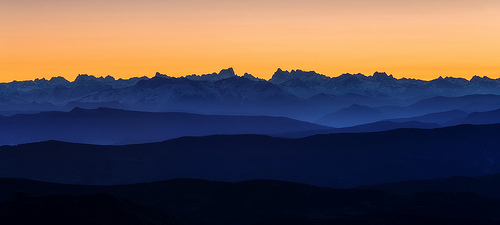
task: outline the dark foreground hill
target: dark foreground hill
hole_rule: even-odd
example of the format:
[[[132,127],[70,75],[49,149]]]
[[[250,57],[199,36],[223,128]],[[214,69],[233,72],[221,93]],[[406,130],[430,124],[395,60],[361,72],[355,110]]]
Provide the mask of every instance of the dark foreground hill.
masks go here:
[[[186,137],[158,143],[120,146],[101,146],[65,143],[53,141],[13,146],[0,147],[0,177],[24,178],[63,183],[86,184],[120,184],[146,182],[176,178],[199,178],[212,180],[235,181],[254,179],[272,179],[290,181],[330,187],[349,187],[407,180],[426,179],[455,176],[479,176],[500,172],[500,140],[500,124],[492,125],[465,125],[427,130],[415,129],[402,129],[371,133],[318,135],[300,139],[289,139],[255,135],[224,135],[200,137]]]
[[[178,224],[178,220],[157,208],[170,212],[187,224],[199,225],[254,224],[415,224],[500,224],[500,199],[483,197],[470,192],[424,192],[408,195],[396,195],[388,192],[362,189],[334,189],[280,181],[264,180],[256,180],[232,183],[190,179],[178,179],[149,183],[113,186],[94,186],[57,184],[18,179],[0,179],[1,196],[0,201],[11,201],[0,205],[0,220],[5,222],[9,218],[18,218],[17,222],[35,222],[40,220],[69,219],[68,224],[111,224],[109,218],[113,218],[120,224]],[[19,198],[6,196],[14,191],[30,192],[41,196]],[[80,197],[67,196],[84,194]],[[43,223],[23,223],[27,224],[45,224]],[[19,223],[1,223],[5,224],[21,224]],[[137,222],[144,219],[143,223]]]
[[[461,176],[423,180],[415,180],[378,184],[361,187],[359,188],[382,190],[397,194],[413,194],[424,191],[445,192],[472,192],[478,195],[500,199],[500,174],[485,175],[487,176],[473,177]]]
[[[186,136],[201,136],[219,134],[273,134],[277,133],[327,129],[328,127],[281,117],[259,116],[239,116],[205,115],[176,112],[140,112],[106,108],[90,109],[76,108],[69,112],[46,112],[35,114],[16,115],[8,117],[0,117],[0,145],[13,144],[18,144],[51,140],[57,140],[77,143],[100,144],[125,144],[155,142]]]
[[[180,220],[168,213],[160,209],[145,206],[107,194],[97,194],[78,196],[60,195],[38,196],[33,196],[23,193],[15,193],[16,197],[7,202],[0,203],[0,223],[6,225],[28,225],[32,224],[43,225],[105,225],[128,224],[157,225],[172,225],[183,224]]]

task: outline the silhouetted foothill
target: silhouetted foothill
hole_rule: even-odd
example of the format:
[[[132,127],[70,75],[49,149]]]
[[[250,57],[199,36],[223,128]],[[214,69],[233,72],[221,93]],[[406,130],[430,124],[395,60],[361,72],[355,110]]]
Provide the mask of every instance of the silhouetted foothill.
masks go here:
[[[33,196],[18,193],[16,198],[11,201],[0,204],[0,223],[7,225],[20,225],[29,224],[52,225],[103,225],[126,224],[161,225],[168,225],[183,224],[180,220],[163,210],[147,206],[143,206],[128,200],[122,199],[106,194],[97,194],[78,196],[60,195],[38,196]]]
[[[181,177],[188,178],[201,178],[213,180],[234,181],[253,179],[273,179],[297,182],[330,187],[352,187],[387,182],[420,179],[428,179],[452,176],[477,176],[500,172],[500,167],[496,162],[500,161],[500,124],[492,125],[464,125],[433,129],[398,129],[389,131],[365,133],[347,133],[316,135],[299,139],[279,138],[260,135],[221,135],[198,137],[184,137],[157,143],[115,146],[75,144],[55,141],[0,147],[1,177],[15,177],[66,183],[93,184],[122,184],[154,181]]]
[[[416,187],[422,187],[417,193],[395,194],[398,190],[405,191],[405,187],[394,184],[381,184],[380,187],[392,188],[390,192],[366,188],[348,189],[334,189],[295,183],[271,180],[252,180],[240,182],[225,182],[194,179],[177,179],[147,183],[113,186],[92,186],[57,184],[15,179],[0,179],[0,198],[14,188],[18,190],[33,190],[37,195],[0,204],[0,221],[4,224],[56,224],[60,222],[64,224],[180,224],[181,220],[186,224],[222,225],[237,224],[472,224],[500,224],[500,199],[479,196],[476,192],[483,190],[480,186],[471,186],[469,182],[453,182],[459,180],[488,181],[488,184],[498,183],[498,176],[472,178],[447,178],[429,181],[407,181]],[[430,183],[446,185],[440,193],[427,188]]]

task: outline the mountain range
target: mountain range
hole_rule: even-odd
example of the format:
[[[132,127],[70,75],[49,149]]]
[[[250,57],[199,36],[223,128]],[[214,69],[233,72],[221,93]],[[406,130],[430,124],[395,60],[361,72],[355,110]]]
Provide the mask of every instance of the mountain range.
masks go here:
[[[157,72],[153,78],[143,77],[119,79],[81,74],[72,82],[60,77],[0,84],[0,224],[189,224],[261,224],[500,224],[500,175],[500,79],[474,76],[471,80],[448,77],[425,81],[413,79],[397,79],[385,73],[376,72],[372,75],[352,74],[330,77],[311,71],[278,69],[269,81],[246,74],[238,77],[230,67],[215,73],[174,78]]]
[[[385,131],[403,128],[412,128],[429,129],[466,124],[474,124],[478,125],[500,123],[500,109],[490,111],[469,113],[459,110],[453,110],[416,117],[383,120],[375,114],[356,114],[356,112],[338,112],[330,119],[334,125],[345,124],[354,121],[377,121],[348,127],[336,128],[282,117],[262,116],[210,115],[197,114],[180,112],[142,112],[108,108],[86,109],[76,107],[68,112],[53,111],[28,114],[19,114],[11,116],[0,116],[0,145],[14,145],[53,140],[77,143],[109,145],[139,144],[162,141],[187,136],[195,136],[245,134],[257,134],[288,138],[301,138],[319,134],[372,132]],[[353,111],[357,108],[368,111],[379,110],[367,107],[355,106],[344,111]]]
[[[98,78],[90,75],[79,75],[72,83],[61,77],[56,77],[49,80],[39,79],[32,81],[18,81],[0,84],[0,114],[11,115],[22,113],[34,113],[44,111],[69,111],[76,107],[92,109],[103,107],[140,111],[163,112],[184,112],[204,114],[233,115],[253,115],[282,116],[310,122],[325,121],[322,125],[333,126],[352,126],[380,119],[390,119],[420,116],[426,114],[452,110],[462,110],[469,113],[492,110],[500,108],[500,80],[474,76],[471,80],[449,77],[426,81],[405,78],[397,79],[385,73],[376,72],[371,77],[360,74],[346,74],[336,77],[328,77],[317,73],[298,70],[286,71],[278,69],[269,81],[256,78],[249,74],[238,77],[230,67],[217,73],[201,75],[192,75],[176,78],[158,73],[153,78],[143,77],[117,80],[110,76]],[[376,108],[380,112],[376,118],[359,122],[335,123],[328,122],[328,115],[335,115],[354,107]]]

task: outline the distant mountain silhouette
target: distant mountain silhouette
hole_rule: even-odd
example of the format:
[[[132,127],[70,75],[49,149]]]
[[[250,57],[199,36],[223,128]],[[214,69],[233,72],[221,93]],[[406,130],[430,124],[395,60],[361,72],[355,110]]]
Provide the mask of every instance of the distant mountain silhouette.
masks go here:
[[[207,114],[234,115],[255,115],[282,116],[312,122],[354,104],[367,106],[379,110],[390,119],[421,116],[426,114],[454,110],[461,110],[469,113],[492,110],[500,107],[500,80],[494,79],[475,77],[469,81],[461,78],[440,78],[429,81],[410,79],[399,79],[382,72],[376,72],[370,76],[359,74],[344,74],[337,77],[328,77],[315,72],[298,70],[286,71],[278,69],[269,81],[256,78],[249,74],[238,76],[231,67],[216,73],[200,75],[192,75],[176,78],[159,73],[151,78],[143,77],[124,80],[111,77],[95,77],[91,75],[81,74],[72,83],[61,77],[8,83],[0,83],[0,115],[11,115],[18,112],[69,111],[74,107],[89,108],[107,107],[139,111],[174,111]],[[376,121],[371,120],[348,124],[353,125]]]
[[[442,125],[447,124],[447,122],[465,117],[470,114],[460,110],[449,110],[451,111],[440,112],[427,114],[422,116],[407,118],[390,119],[389,121],[398,122],[408,122],[413,121],[425,123],[429,123],[442,124]],[[455,124],[453,125],[457,125],[459,124]]]
[[[500,108],[495,110],[484,112],[475,112],[471,113],[465,117],[461,118],[457,118],[448,122],[444,124],[447,125],[468,124],[489,124],[500,123]]]
[[[438,124],[413,121],[399,123],[388,121],[380,121],[378,122],[370,123],[351,127],[339,128],[334,133],[350,133],[373,132],[386,131],[404,128],[432,129],[441,127]]]
[[[334,107],[335,109],[339,109],[348,107],[354,104],[359,105],[374,107],[386,105],[400,105],[405,103],[405,101],[392,98],[380,98],[350,93],[341,95],[334,95],[321,93],[308,98],[306,98],[305,101],[313,105],[317,104],[321,104],[327,106]]]
[[[349,107],[339,110],[315,121],[316,123],[328,126],[337,127],[348,127],[368,123],[379,121],[387,117],[381,112],[382,111],[370,107],[354,104]]]
[[[424,99],[412,104],[405,106],[390,105],[375,107],[370,107],[381,112],[382,112],[386,119],[397,122],[401,122],[415,120],[422,122],[431,122],[435,121],[443,124],[450,120],[457,119],[457,116],[461,116],[459,111],[465,112],[465,113],[489,111],[500,108],[500,95],[466,95],[468,96],[452,97],[435,97]],[[450,116],[450,118],[446,120],[446,116]],[[448,114],[443,114],[444,112],[448,112]],[[440,118],[444,120],[439,122]]]
[[[236,77],[236,75],[232,67],[227,69],[224,69],[222,70],[218,73],[207,74],[199,76],[197,75],[191,75],[185,77],[191,80],[210,81],[216,81],[225,79],[230,78]]]
[[[386,131],[404,128],[409,128],[430,129],[439,128],[440,126],[434,123],[426,123],[415,121],[402,122],[382,121],[377,122],[364,124],[350,127],[338,128],[304,131],[294,132],[290,132],[279,134],[272,135],[277,137],[300,138],[321,134],[346,133],[356,133],[375,132]]]
[[[25,178],[55,182],[82,184],[121,184],[162,180],[174,178],[200,178],[214,180],[233,181],[253,179],[276,179],[332,187],[349,187],[406,180],[428,179],[452,176],[479,176],[500,172],[499,161],[500,125],[465,125],[434,129],[401,129],[389,131],[369,133],[318,135],[300,139],[288,139],[254,135],[222,135],[202,137],[186,137],[157,143],[121,146],[98,146],[66,143],[53,141],[13,146],[0,146],[0,177]]]
[[[454,110],[459,110],[467,112],[489,111],[500,108],[500,95],[478,95],[470,95],[458,97],[435,97],[427,99],[422,100],[407,107],[409,109],[417,113],[424,114]]]
[[[312,130],[329,129],[327,127],[281,117],[257,116],[230,116],[204,115],[172,112],[166,113],[139,112],[105,108],[100,108],[91,110],[76,108],[69,112],[46,112],[35,114],[17,115],[9,117],[0,117],[0,145],[13,144],[18,144],[51,140],[58,140],[78,143],[101,144],[121,144],[155,142],[185,136],[201,136],[219,134],[271,134]]]
[[[479,112],[466,113],[466,112],[458,110],[453,110],[444,112],[427,114],[427,115],[417,117],[407,118],[390,119],[389,121],[399,122],[414,121],[424,122],[431,123],[435,123],[439,124],[443,126],[453,126],[463,124],[474,124],[478,125],[485,124],[493,124],[500,123],[500,109],[495,109],[495,110]],[[491,107],[495,107],[494,103]],[[486,102],[482,104],[486,104]]]
[[[9,203],[0,204],[10,210],[0,210],[0,219],[16,218],[12,224],[29,221],[39,222],[44,221],[57,222],[65,219],[66,224],[82,224],[76,222],[107,224],[111,222],[122,224],[138,224],[140,218],[144,224],[178,224],[179,220],[151,206],[157,207],[170,212],[187,224],[225,225],[230,224],[496,224],[500,223],[500,200],[476,195],[470,192],[428,192],[400,195],[377,190],[361,189],[333,189],[280,181],[266,180],[253,180],[233,183],[192,179],[178,179],[149,183],[114,186],[89,186],[57,184],[15,179],[0,179],[0,188],[5,187],[2,193],[33,190],[37,196],[16,197]],[[68,196],[69,194],[83,196]]]
[[[500,94],[498,87],[500,81],[487,78],[488,77],[480,78],[476,76],[469,81],[462,78],[451,78],[453,77],[440,78],[429,81],[425,81],[414,79],[397,79],[382,72],[376,72],[371,76],[366,76],[362,74],[346,74],[336,77],[329,77],[310,71],[293,70],[289,72],[278,69],[269,81],[281,87],[289,93],[297,93],[297,96],[305,98],[321,93],[340,95],[350,93],[371,96],[391,96],[399,98],[410,98],[426,96],[428,97],[435,96],[459,96],[477,94]]]

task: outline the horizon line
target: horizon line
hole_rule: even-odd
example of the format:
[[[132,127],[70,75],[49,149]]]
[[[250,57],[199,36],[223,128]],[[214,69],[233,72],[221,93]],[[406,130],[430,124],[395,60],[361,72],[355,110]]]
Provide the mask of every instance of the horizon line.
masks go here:
[[[487,78],[492,80],[496,80],[500,79],[500,78],[491,78],[487,76],[471,75],[473,76],[469,79],[463,77],[447,76],[440,76],[432,79],[412,78],[405,77],[397,78],[392,74],[382,71],[375,71],[372,75],[368,75],[361,73],[343,73],[339,75],[335,76],[331,76],[316,72],[315,70],[303,70],[299,69],[283,70],[278,67],[271,77],[268,79],[261,78],[246,72],[244,72],[242,76],[235,73],[233,67],[228,67],[227,69],[222,69],[218,72],[207,73],[201,74],[190,74],[178,76],[171,76],[165,73],[156,72],[155,75],[151,76],[146,75],[142,76],[134,76],[127,78],[116,77],[110,74],[103,76],[102,74],[101,76],[92,74],[82,73],[77,75],[72,81],[67,79],[64,75],[54,76],[48,78],[44,77],[32,79],[24,80],[13,80],[6,82],[0,82],[0,84],[5,84],[17,82],[27,82],[41,80],[50,80],[54,78],[63,78],[69,82],[75,82],[78,77],[83,75],[89,76],[98,79],[103,79],[107,77],[111,77],[116,80],[128,80],[136,78],[146,78],[150,79],[159,75],[162,75],[173,78],[186,78],[190,76],[197,76],[199,77],[207,75],[218,74],[223,71],[228,70],[232,70],[235,76],[242,77],[247,74],[259,79],[267,81],[271,80],[274,75],[275,74],[280,71],[291,73],[295,71],[310,72],[316,73],[318,75],[324,76],[328,78],[335,78],[339,77],[343,75],[362,75],[366,77],[371,77],[377,73],[385,74],[388,76],[398,80],[406,79],[409,80],[418,80],[427,82],[436,80],[449,78],[458,79],[464,79],[470,81],[475,77],[483,78]]]

